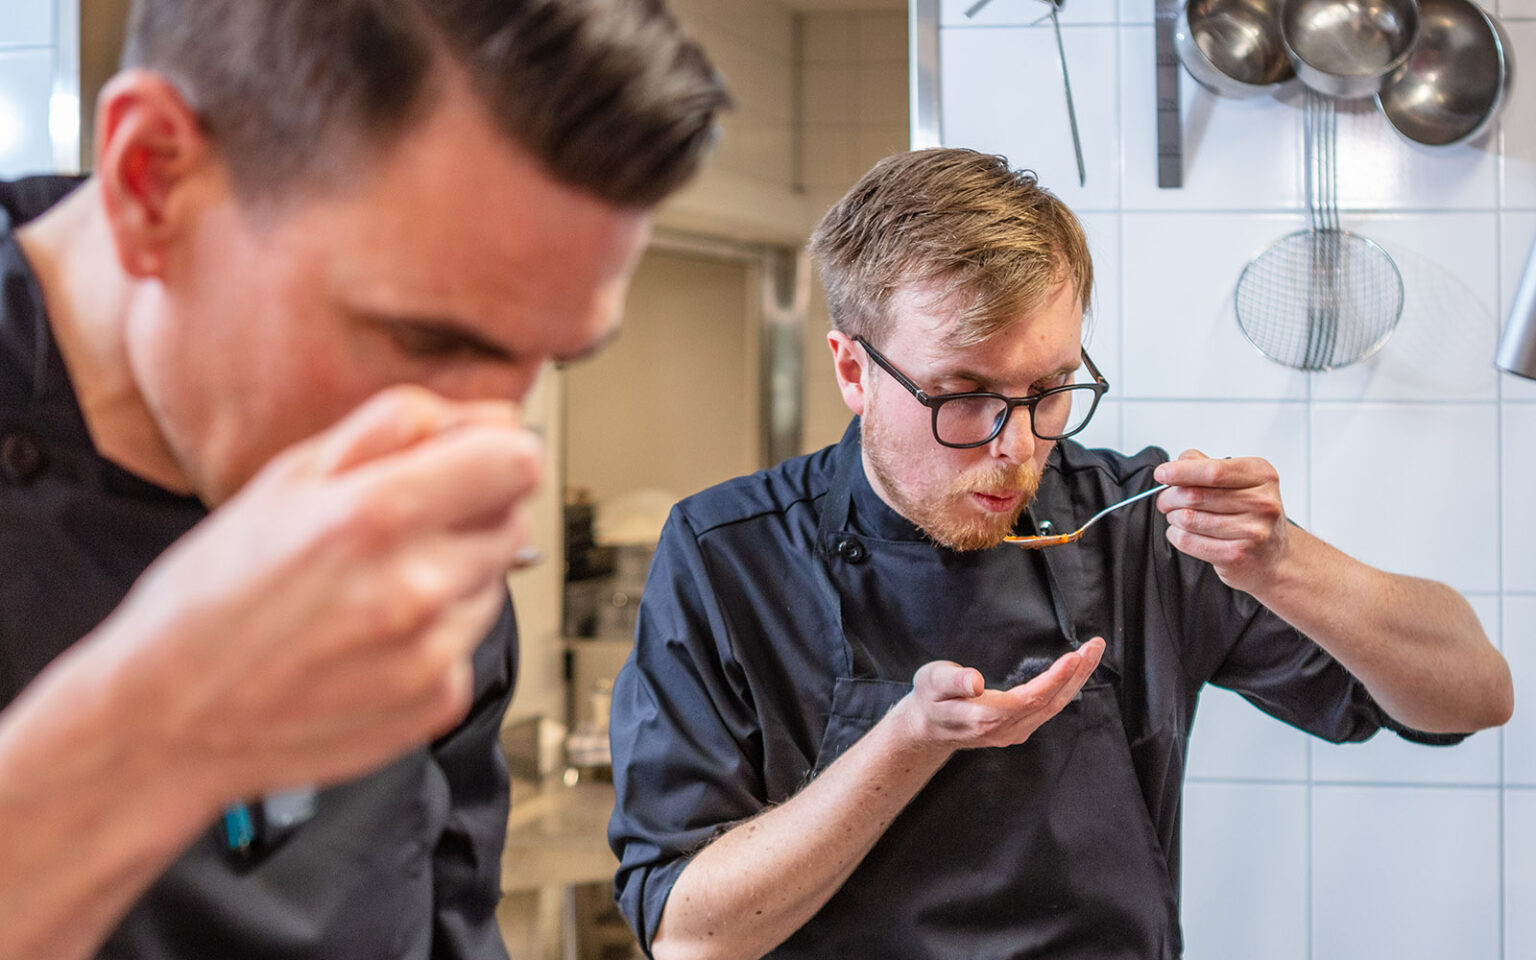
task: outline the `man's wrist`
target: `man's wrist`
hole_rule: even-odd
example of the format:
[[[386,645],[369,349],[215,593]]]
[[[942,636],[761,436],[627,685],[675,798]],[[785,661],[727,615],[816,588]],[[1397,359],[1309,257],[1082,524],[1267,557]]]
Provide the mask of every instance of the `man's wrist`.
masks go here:
[[[954,745],[940,740],[924,714],[914,695],[909,693],[894,705],[876,729],[885,727],[888,738],[886,748],[921,761],[925,761],[935,770],[942,766],[957,749]]]

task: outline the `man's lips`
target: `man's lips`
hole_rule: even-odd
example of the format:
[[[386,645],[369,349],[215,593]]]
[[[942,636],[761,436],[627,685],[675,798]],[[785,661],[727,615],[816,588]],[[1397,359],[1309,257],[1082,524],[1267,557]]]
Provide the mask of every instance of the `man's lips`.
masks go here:
[[[1010,511],[1018,505],[1023,497],[1023,492],[1017,491],[1001,494],[991,494],[978,491],[971,491],[971,496],[975,502],[990,512],[1000,513]]]

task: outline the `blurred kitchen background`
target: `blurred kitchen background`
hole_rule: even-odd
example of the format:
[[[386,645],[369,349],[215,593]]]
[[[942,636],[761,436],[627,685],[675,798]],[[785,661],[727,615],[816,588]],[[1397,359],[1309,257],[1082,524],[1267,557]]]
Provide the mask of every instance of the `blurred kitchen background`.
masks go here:
[[[837,440],[848,418],[832,383],[820,290],[799,252],[813,222],[873,161],[896,150],[939,143],[987,149],[1033,170],[1083,217],[1095,255],[1097,290],[1089,343],[1112,388],[1084,442],[1132,450],[1148,445],[1267,457],[1278,466],[1290,515],[1341,548],[1384,568],[1444,580],[1465,593],[1515,669],[1519,703],[1513,723],[1446,752],[1408,746],[1389,735],[1349,748],[1315,742],[1218,689],[1206,693],[1192,740],[1184,817],[1184,912],[1189,960],[1443,960],[1532,960],[1536,945],[1536,712],[1526,706],[1536,681],[1536,384],[1497,371],[1490,358],[1536,231],[1536,0],[1499,0],[1487,10],[1501,20],[1519,65],[1503,120],[1473,142],[1434,149],[1405,143],[1367,99],[1338,105],[1338,198],[1343,226],[1378,241],[1400,268],[1406,294],[1399,328],[1372,359],[1333,372],[1301,373],[1260,356],[1237,328],[1233,291],[1246,262],[1306,222],[1301,96],[1216,98],[1181,72],[1177,146],[1182,185],[1160,188],[1154,0],[1068,0],[1059,16],[1085,167],[1080,185],[1054,35],[1042,0],[952,0],[778,0],[674,0],[729,79],[738,103],[709,171],[661,211],[655,243],[636,276],[623,338],[597,360],[545,376],[527,410],[547,436],[555,469],[534,510],[534,539],[551,561],[512,577],[524,642],[523,671],[504,737],[517,781],[505,874],[504,926],[513,958],[630,957],[633,946],[603,886],[613,867],[602,836],[611,799],[604,732],[610,680],[625,656],[651,545],[671,501],[707,485]],[[83,167],[94,93],[117,58],[125,0],[5,0],[0,18],[0,177]]]

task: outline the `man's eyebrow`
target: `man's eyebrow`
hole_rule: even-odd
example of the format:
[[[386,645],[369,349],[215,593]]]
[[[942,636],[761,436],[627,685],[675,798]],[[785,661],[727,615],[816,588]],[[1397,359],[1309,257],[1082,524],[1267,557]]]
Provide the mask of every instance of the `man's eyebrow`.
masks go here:
[[[990,376],[965,368],[948,371],[942,371],[934,375],[933,380],[940,383],[949,380],[964,380],[973,382],[990,389],[996,387],[996,380]],[[1075,363],[1069,366],[1065,365],[1040,377],[1036,378],[1033,382],[1038,383],[1069,375],[1077,370],[1082,364],[1081,358]]]
[[[572,353],[554,357],[553,361],[555,365],[560,367],[584,361],[599,353],[619,337],[622,328],[616,325],[610,329],[594,342]]]

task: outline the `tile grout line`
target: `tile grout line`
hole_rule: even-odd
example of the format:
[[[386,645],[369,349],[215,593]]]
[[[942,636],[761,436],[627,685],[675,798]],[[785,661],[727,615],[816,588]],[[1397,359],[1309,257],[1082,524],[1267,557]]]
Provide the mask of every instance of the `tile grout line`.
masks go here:
[[[1116,208],[1117,304],[1117,324],[1119,363],[1119,376],[1124,383],[1126,363],[1125,337],[1127,304],[1124,294],[1126,256],[1123,196]],[[1115,88],[1117,125],[1123,130],[1125,105],[1123,93],[1124,69],[1121,32],[1117,31],[1115,37]],[[1117,138],[1117,160],[1116,192],[1120,192],[1125,164],[1123,135]],[[1117,449],[1123,452],[1125,448],[1125,408],[1123,398],[1119,408],[1120,412]],[[1116,0],[1117,19],[1119,12],[1119,3],[1125,0]]]
[[[1504,378],[1500,375],[1496,382],[1499,401],[1495,414],[1496,443],[1495,448],[1495,476],[1499,520],[1496,533],[1496,561],[1500,591],[1497,619],[1500,652],[1505,646],[1504,589],[1507,583],[1504,559],[1504,433],[1503,422]],[[1500,727],[1498,757],[1499,785],[1497,818],[1497,883],[1499,891],[1498,916],[1499,956],[1507,958],[1508,893],[1507,888],[1505,789],[1507,773],[1505,767],[1505,730]],[[1502,210],[1504,195],[1504,165],[1506,161],[1503,123],[1500,121],[1497,137],[1499,173],[1496,179],[1496,193],[1501,209],[1495,219],[1495,267],[1496,301],[1502,305],[1504,285],[1504,214]]]

